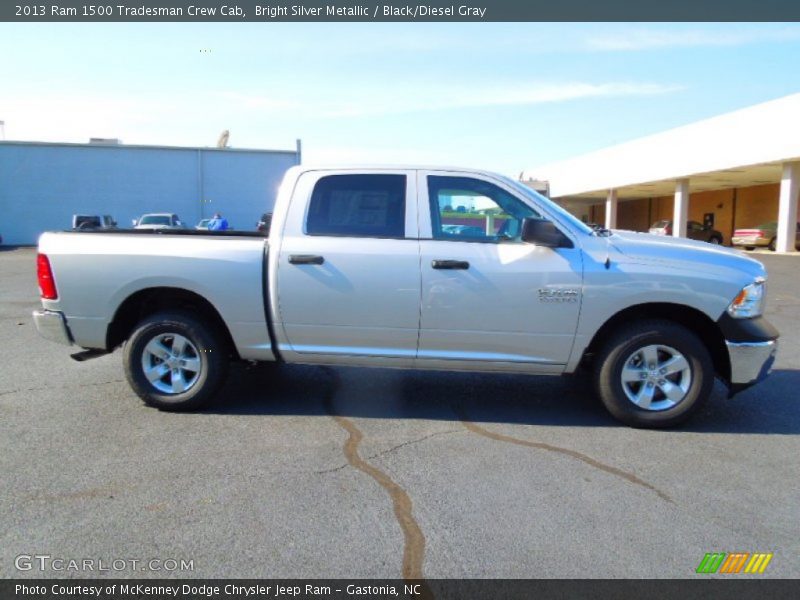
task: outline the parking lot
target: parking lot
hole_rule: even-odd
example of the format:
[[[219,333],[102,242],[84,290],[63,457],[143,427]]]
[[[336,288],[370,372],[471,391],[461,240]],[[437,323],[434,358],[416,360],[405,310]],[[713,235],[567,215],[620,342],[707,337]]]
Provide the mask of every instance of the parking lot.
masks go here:
[[[29,314],[38,304],[34,248],[0,250],[0,454],[3,472],[0,493],[0,577],[114,576],[119,577],[413,577],[446,578],[691,577],[706,552],[773,552],[774,556],[763,577],[800,577],[800,503],[798,493],[800,442],[800,257],[757,254],[770,271],[767,317],[782,331],[781,347],[774,371],[767,381],[729,401],[721,385],[700,416],[679,430],[635,431],[610,418],[581,379],[286,366],[235,366],[219,400],[208,410],[194,414],[169,414],[145,407],[124,380],[119,352],[80,364],[68,358],[72,350],[38,338]],[[45,555],[66,559],[193,561],[191,571],[125,568],[111,573],[16,570],[18,555]]]

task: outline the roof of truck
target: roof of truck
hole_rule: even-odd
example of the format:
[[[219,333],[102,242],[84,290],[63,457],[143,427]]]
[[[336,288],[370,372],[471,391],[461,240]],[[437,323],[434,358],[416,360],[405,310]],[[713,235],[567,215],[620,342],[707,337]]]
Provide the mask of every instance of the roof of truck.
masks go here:
[[[467,167],[461,167],[449,165],[390,164],[304,164],[291,167],[291,170],[303,171],[324,170],[337,170],[341,171],[350,170],[360,171],[375,170],[416,170],[469,172],[497,176],[503,176],[503,175],[489,170]]]

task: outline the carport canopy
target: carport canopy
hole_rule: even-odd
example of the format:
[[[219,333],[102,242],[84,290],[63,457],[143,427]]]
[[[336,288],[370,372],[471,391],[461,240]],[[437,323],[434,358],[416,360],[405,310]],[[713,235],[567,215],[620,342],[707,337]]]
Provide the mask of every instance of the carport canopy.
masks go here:
[[[674,195],[673,235],[685,237],[690,193],[779,183],[777,250],[782,253],[794,251],[800,176],[800,97],[799,93],[603,149],[568,160],[545,165],[522,172],[521,180],[548,180],[552,198],[558,201],[584,202],[591,204],[606,202],[606,227],[615,227],[618,201]]]

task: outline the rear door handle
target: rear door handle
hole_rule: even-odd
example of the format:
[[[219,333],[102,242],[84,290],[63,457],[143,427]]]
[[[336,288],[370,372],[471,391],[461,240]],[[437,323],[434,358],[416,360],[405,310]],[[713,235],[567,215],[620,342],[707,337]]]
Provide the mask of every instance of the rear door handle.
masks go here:
[[[321,265],[325,262],[323,256],[315,255],[290,255],[289,260],[289,264],[300,265]]]
[[[469,269],[470,266],[468,261],[452,260],[444,260],[436,259],[438,260],[433,260],[431,264],[433,269],[449,269],[453,270],[457,269],[464,270]]]

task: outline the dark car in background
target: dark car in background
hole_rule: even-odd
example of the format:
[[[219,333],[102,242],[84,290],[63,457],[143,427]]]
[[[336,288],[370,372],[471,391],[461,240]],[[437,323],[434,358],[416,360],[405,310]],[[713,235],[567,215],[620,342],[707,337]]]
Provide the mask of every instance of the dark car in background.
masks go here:
[[[722,233],[710,227],[705,226],[697,221],[687,221],[687,238],[695,240],[702,241],[717,245],[723,244],[723,237]],[[673,221],[669,220],[661,220],[654,223],[649,230],[651,234],[668,236],[673,234]]]
[[[261,217],[256,226],[258,231],[265,234],[265,235],[269,234],[271,223],[272,217],[272,213],[264,213]]]
[[[111,215],[97,215],[75,214],[72,218],[72,229],[77,230],[115,229],[118,227],[117,223]]]

